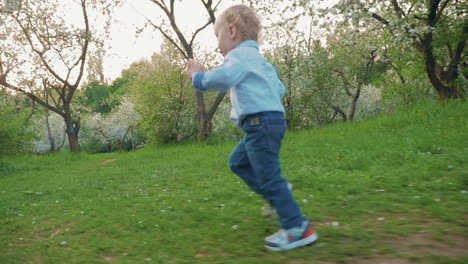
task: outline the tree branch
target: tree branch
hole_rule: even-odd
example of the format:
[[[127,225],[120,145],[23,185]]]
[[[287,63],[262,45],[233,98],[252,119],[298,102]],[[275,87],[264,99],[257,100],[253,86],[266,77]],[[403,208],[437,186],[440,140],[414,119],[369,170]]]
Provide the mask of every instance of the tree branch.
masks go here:
[[[44,57],[44,54],[46,50],[42,51],[37,50],[34,45],[30,35],[28,31],[17,17],[15,17],[15,19],[17,23],[21,28],[26,37],[27,40],[30,45],[32,50],[38,55],[46,68],[56,79],[63,83],[68,83],[68,82],[60,77],[51,67],[47,62]]]
[[[165,0],[161,0],[161,2],[160,2],[157,0],[149,0],[159,6],[160,9],[165,13],[168,18],[170,18],[171,14],[171,13],[167,7],[167,6],[164,1]],[[171,1],[171,6],[173,1],[173,0],[169,0]]]
[[[170,22],[171,26],[176,34],[183,47],[185,51],[186,52],[183,52],[185,58],[193,58],[193,52],[190,45],[189,44],[184,36],[179,29],[175,20],[174,11],[174,1],[176,0],[170,0],[170,11],[167,7],[164,2],[164,0],[161,4],[160,2],[156,0],[152,0],[150,1],[154,3],[160,7],[166,15]],[[167,34],[164,33],[163,34],[166,38]],[[162,33],[162,29],[158,30]],[[174,43],[176,42],[170,41]],[[181,50],[180,47],[179,50]]]
[[[366,69],[365,74],[363,80],[359,83],[359,87],[365,83],[369,80],[372,72],[375,61],[377,49],[370,51],[370,57],[367,63],[366,64]]]
[[[174,16],[175,18],[175,11],[174,6],[175,0],[170,0],[170,12],[173,18]]]
[[[345,91],[348,96],[352,97],[353,95],[350,91],[348,87],[349,85],[350,87],[350,85],[347,79],[345,78],[343,70],[339,70],[335,71],[342,79],[345,85]]]
[[[220,92],[222,93],[218,93],[217,97],[216,97],[214,102],[213,103],[213,104],[210,108],[207,114],[210,119],[213,117],[218,107],[222,101],[224,97],[226,94],[226,92]]]
[[[403,10],[402,10],[398,4],[397,0],[392,0],[391,2],[398,17],[401,18],[406,16],[406,15]]]
[[[416,2],[412,2],[410,8],[408,10],[407,15],[411,14],[411,12],[416,4]]]
[[[331,106],[332,108],[335,112],[335,113],[339,113],[342,116],[343,120],[343,121],[347,121],[347,117],[344,111],[339,108],[338,106],[333,105]]]
[[[62,100],[63,103],[63,98],[59,95],[61,95],[61,90],[53,86],[51,86],[47,78],[43,78],[42,82],[44,90],[45,95],[46,93],[45,100],[46,98],[45,102],[48,104],[49,104],[48,99],[49,96],[52,100],[55,106],[55,107],[59,106],[59,102],[57,101],[52,93],[52,90],[48,87],[50,87],[57,92],[57,93]]]
[[[436,13],[438,13],[437,18],[437,20],[439,20],[443,12],[443,11],[451,0],[445,0],[445,2],[443,2],[438,12]]]
[[[198,33],[199,33],[212,23],[212,21],[208,21],[206,24],[195,31],[189,44],[191,46],[193,46],[193,43]]]
[[[84,69],[85,65],[89,42],[91,37],[90,34],[90,29],[87,11],[86,8],[86,0],[81,0],[81,4],[85,26],[85,40],[81,55],[78,59],[77,61],[72,68],[79,64],[80,60],[81,62],[79,74],[76,81],[74,85],[70,87],[70,92],[69,92],[67,97],[67,101],[70,102],[82,78],[84,73]]]
[[[445,43],[445,44],[447,48],[448,53],[450,58],[453,58],[453,51],[451,46],[449,42]]]
[[[450,62],[449,65],[449,70],[450,70],[454,67],[458,66],[460,63],[463,52],[466,44],[466,40],[461,40],[457,45],[454,56],[452,57]]]
[[[161,27],[154,24],[151,20],[147,18],[147,22],[149,23],[156,29],[169,41],[179,50],[186,60],[188,58],[185,52],[172,37],[167,34]]]
[[[19,92],[26,95],[27,96],[41,105],[54,112],[58,114],[63,117],[65,117],[65,113],[59,109],[49,104],[48,104],[38,97],[31,92],[27,92],[24,90],[20,88],[15,86],[8,83],[0,83],[2,85],[8,88],[9,89]]]
[[[206,2],[203,0],[201,0],[210,17],[210,21],[214,24],[216,20],[216,18],[214,14],[214,12],[218,6],[220,4],[221,0],[216,4],[214,10],[212,7],[212,0],[207,0]]]
[[[212,0],[209,0],[205,2],[204,0],[201,0],[204,6],[206,11],[207,11],[210,18],[208,22],[203,26],[196,30],[193,35],[189,45],[192,46],[196,36],[197,36],[197,34],[203,30],[209,25],[212,23],[213,24],[215,24],[216,18],[214,14],[214,10],[216,10],[217,6],[220,4],[221,0],[217,3],[214,9],[211,8],[212,4]]]
[[[214,13],[217,9],[219,5],[222,1],[223,0],[219,0],[218,2],[213,9],[213,11]],[[213,19],[215,19],[214,21],[215,23],[216,18]]]
[[[437,12],[438,8],[438,4],[439,6],[441,0],[430,0],[428,13],[427,22],[428,26],[433,27],[435,27],[437,23],[438,19]]]
[[[386,25],[389,25],[390,24],[388,20],[385,19],[379,15],[375,13],[371,12],[371,16],[376,19],[382,23]]]
[[[14,67],[9,67],[6,65],[5,64],[6,69],[4,68],[4,64],[1,55],[4,53],[2,52],[4,51],[0,52],[0,84],[6,83],[7,82],[7,78],[6,80],[8,74],[13,68]]]

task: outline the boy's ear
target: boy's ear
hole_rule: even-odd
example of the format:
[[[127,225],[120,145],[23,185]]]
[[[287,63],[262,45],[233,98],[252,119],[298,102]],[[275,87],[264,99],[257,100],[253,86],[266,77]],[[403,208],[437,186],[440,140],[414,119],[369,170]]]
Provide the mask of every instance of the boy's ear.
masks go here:
[[[237,28],[235,24],[230,24],[229,27],[229,35],[231,39],[235,39],[236,37],[237,32]]]

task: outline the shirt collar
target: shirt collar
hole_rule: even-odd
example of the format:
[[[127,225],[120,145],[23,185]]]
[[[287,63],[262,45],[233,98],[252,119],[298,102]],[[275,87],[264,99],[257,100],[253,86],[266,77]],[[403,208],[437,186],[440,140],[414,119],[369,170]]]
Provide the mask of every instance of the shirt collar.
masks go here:
[[[253,40],[247,40],[242,42],[236,47],[252,47],[257,49],[258,50],[259,50],[259,46],[257,41]]]

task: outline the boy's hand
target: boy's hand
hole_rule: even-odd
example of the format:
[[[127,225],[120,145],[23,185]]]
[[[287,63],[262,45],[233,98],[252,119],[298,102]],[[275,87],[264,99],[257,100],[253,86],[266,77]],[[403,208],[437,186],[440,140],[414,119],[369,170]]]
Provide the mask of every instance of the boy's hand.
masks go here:
[[[192,59],[189,59],[187,62],[187,67],[186,74],[192,81],[193,75],[197,72],[198,72],[202,71],[202,67],[199,63]]]

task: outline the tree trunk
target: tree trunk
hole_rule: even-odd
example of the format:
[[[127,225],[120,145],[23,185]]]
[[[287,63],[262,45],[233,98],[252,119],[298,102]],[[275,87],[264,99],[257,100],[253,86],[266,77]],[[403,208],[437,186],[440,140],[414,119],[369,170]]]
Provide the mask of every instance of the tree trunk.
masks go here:
[[[462,39],[456,46],[455,53],[449,52],[450,56],[447,61],[449,62],[445,71],[440,62],[445,60],[440,59],[437,61],[438,57],[434,55],[433,42],[433,34],[431,30],[421,36],[418,41],[413,44],[416,50],[424,55],[424,62],[427,75],[433,87],[441,100],[456,98],[463,98],[465,95],[456,84],[456,80],[458,79],[458,69],[463,62],[462,61],[464,48],[465,50],[466,40]],[[441,18],[441,13],[449,2],[450,1],[443,1],[443,7],[440,7],[441,1],[439,0],[431,0],[426,3],[428,7],[426,25],[432,28],[436,28],[438,22]],[[373,17],[385,25],[390,25],[389,21],[377,14],[371,13]],[[398,6],[396,1],[394,1],[395,10],[399,15],[404,14]],[[461,33],[465,34],[468,33],[468,28],[466,22]]]
[[[65,117],[66,127],[66,133],[68,138],[70,149],[70,151],[74,153],[78,153],[80,152],[80,148],[78,138],[80,125],[78,121],[74,120],[73,121],[71,117],[67,117],[66,119]]]
[[[196,93],[197,101],[197,110],[199,121],[199,134],[198,136],[200,141],[206,141],[208,136],[207,125],[207,117],[205,108],[204,99],[203,93],[197,91]]]
[[[119,151],[125,151],[125,141],[126,143],[125,139],[126,139],[129,132],[133,127],[134,126],[129,126],[126,131],[124,135],[123,135],[121,139],[119,139]]]
[[[199,136],[199,140],[202,141],[206,141],[209,135],[208,130],[208,121],[206,117],[206,115],[202,115],[204,116],[200,116],[200,123]]]
[[[150,21],[151,25],[157,29],[167,39],[183,54],[186,59],[193,59],[193,48],[192,50],[193,43],[197,34],[211,24],[215,24],[216,18],[213,12],[216,10],[217,4],[213,9],[212,4],[213,4],[212,0],[205,1],[201,0],[204,6],[209,15],[209,21],[194,32],[190,41],[183,35],[176,22],[174,4],[176,0],[170,0],[168,4],[163,0],[151,0],[151,2],[155,4],[166,14],[171,26],[179,41],[180,45],[160,26],[155,24]],[[209,135],[212,131],[212,121],[214,114],[223,98],[226,93],[219,93],[215,101],[208,112],[206,110],[203,93],[197,91],[196,95],[197,105],[197,112],[199,120],[199,132],[198,136],[200,141],[206,141]]]
[[[361,86],[359,86],[356,93],[353,97],[353,98],[349,115],[349,120],[352,121],[354,120],[354,117],[356,112],[358,99],[359,99],[361,90]]]
[[[80,148],[77,135],[71,134],[72,133],[67,133],[68,138],[70,147],[70,151],[74,153],[78,153],[80,152]]]
[[[205,141],[209,138],[208,137],[212,132],[212,126],[213,128],[212,122],[213,116],[211,116],[205,113],[205,111],[202,112],[204,113],[199,114],[199,123],[200,127],[199,132],[199,140],[201,141]]]
[[[458,87],[452,83],[459,77],[456,75],[449,74],[442,69],[437,63],[433,54],[431,45],[432,41],[432,34],[427,34],[423,42],[424,51],[425,66],[426,72],[431,83],[437,92],[439,99],[443,100],[453,98],[457,98],[461,96],[458,92]]]
[[[54,152],[56,150],[55,147],[55,142],[51,132],[49,121],[49,115],[47,112],[45,116],[47,129],[48,135],[48,137],[50,145],[50,152]]]
[[[199,141],[207,141],[208,137],[212,132],[213,126],[213,118],[215,113],[226,94],[226,92],[222,92],[218,94],[215,100],[207,113],[204,101],[204,96],[202,92],[197,92],[197,109],[199,120]]]
[[[340,114],[345,122],[347,121],[347,118],[346,113],[337,106],[332,106],[332,108],[335,112],[336,115],[336,113]]]
[[[462,40],[457,46],[455,54],[451,56],[447,71],[442,68],[436,60],[436,58],[433,52],[433,34],[431,30],[427,33],[425,33],[423,38],[421,41],[422,51],[424,54],[426,71],[431,83],[436,90],[441,100],[463,97],[458,91],[458,87],[454,83],[458,77],[458,67],[460,60],[466,41]],[[427,19],[427,25],[435,28],[441,14],[437,14],[440,2],[440,0],[431,0],[429,3],[429,7]],[[466,28],[464,30],[466,34]]]

